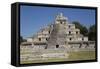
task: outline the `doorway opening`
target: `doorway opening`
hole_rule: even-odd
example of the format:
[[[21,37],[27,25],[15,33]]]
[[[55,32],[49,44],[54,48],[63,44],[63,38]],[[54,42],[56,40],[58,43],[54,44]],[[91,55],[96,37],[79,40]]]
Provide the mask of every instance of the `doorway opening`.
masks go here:
[[[56,48],[59,48],[59,45],[56,45]]]

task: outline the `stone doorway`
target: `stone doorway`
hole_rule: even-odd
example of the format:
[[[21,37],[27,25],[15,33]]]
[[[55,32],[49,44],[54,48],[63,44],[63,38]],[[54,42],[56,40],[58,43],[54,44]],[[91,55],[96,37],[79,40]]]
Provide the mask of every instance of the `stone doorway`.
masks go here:
[[[56,45],[56,48],[59,48],[59,45]]]

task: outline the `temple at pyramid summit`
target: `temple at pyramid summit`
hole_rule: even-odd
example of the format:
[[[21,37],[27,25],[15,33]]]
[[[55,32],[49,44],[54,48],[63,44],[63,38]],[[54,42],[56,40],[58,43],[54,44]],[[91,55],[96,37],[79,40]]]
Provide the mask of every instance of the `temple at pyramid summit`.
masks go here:
[[[76,28],[75,25],[76,24],[69,23],[68,18],[63,15],[63,13],[61,13],[57,15],[54,21],[55,22],[53,22],[50,24],[46,26],[38,31],[37,32],[37,33],[32,36],[30,36],[30,37],[25,40],[27,40],[26,42],[22,42],[20,46],[21,53],[26,52],[34,53],[34,54],[30,54],[31,56],[31,57],[26,55],[26,58],[25,55],[21,55],[21,61],[23,62],[25,59],[25,62],[28,57],[30,59],[28,60],[33,60],[33,57],[36,57],[36,60],[41,59],[35,56],[37,55],[38,56],[46,57],[48,56],[52,58],[53,56],[53,58],[56,57],[62,57],[63,55],[63,59],[65,54],[66,56],[66,53],[68,57],[68,53],[68,52],[73,51],[94,51],[95,49],[95,41],[89,41],[87,36],[83,36],[80,32],[80,29]],[[60,53],[57,52],[61,51],[60,52]],[[37,54],[35,54],[36,51]]]

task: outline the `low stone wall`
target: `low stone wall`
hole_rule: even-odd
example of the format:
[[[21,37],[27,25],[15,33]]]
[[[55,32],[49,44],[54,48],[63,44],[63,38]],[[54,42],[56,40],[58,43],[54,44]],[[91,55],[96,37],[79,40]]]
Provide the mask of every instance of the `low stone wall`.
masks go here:
[[[93,49],[95,48],[95,41],[87,41],[85,42],[69,42],[68,44],[69,46],[67,47],[72,48],[77,48],[82,49],[80,48],[84,49],[82,48],[86,49],[90,49],[88,48]]]

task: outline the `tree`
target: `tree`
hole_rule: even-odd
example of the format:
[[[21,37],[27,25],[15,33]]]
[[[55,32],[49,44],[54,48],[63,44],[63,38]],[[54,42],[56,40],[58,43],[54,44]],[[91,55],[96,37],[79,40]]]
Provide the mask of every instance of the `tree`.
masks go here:
[[[23,38],[24,37],[20,36],[20,43],[23,42]]]
[[[24,40],[22,36],[21,36],[20,37],[20,43],[28,41],[25,39]]]
[[[91,26],[90,26],[88,35],[89,39],[90,40],[95,41],[96,39],[96,29],[94,28],[96,28],[95,24]]]
[[[88,36],[88,29],[84,26],[79,23],[81,22],[75,21],[71,22],[76,25],[74,26],[79,29],[80,29],[80,33],[84,35],[84,36]]]

